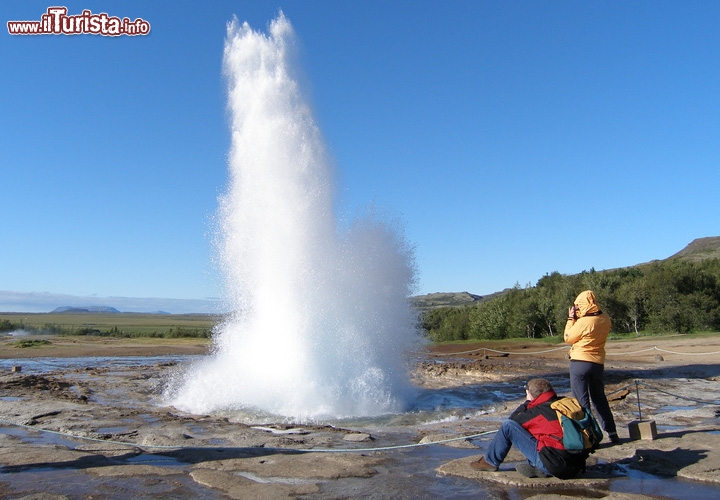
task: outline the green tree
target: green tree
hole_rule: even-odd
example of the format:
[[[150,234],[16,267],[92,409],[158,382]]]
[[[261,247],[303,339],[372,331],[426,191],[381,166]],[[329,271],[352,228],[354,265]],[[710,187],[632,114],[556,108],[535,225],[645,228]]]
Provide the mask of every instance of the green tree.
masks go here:
[[[503,339],[507,337],[507,324],[506,313],[504,303],[500,297],[496,299],[482,303],[472,308],[470,319],[472,338],[483,339]]]
[[[657,332],[669,331],[683,333],[695,330],[720,330],[720,259],[708,259],[697,263],[675,259],[629,268],[598,272],[593,269],[574,275],[565,275],[555,272],[543,276],[535,285],[522,288],[517,284],[503,295],[471,307],[434,309],[423,314],[421,323],[432,340],[496,339],[556,335],[565,326],[567,309],[579,292],[589,289],[594,291],[602,308],[613,319],[613,331],[638,333],[644,329]]]

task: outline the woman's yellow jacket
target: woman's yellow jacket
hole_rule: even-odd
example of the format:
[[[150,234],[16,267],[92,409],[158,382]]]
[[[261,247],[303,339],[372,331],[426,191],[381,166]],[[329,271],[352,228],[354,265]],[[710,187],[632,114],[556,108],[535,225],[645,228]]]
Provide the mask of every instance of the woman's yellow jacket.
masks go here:
[[[580,292],[574,303],[577,308],[577,319],[568,319],[564,332],[564,342],[572,345],[569,355],[572,360],[587,361],[604,365],[605,359],[605,343],[611,327],[611,320],[608,314],[602,312],[592,291]]]

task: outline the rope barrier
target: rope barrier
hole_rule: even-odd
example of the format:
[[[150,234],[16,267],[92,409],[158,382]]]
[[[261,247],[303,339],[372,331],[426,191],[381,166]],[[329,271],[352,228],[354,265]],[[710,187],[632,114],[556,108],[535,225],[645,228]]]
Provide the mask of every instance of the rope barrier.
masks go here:
[[[638,384],[661,393],[667,395],[680,399],[682,399],[711,406],[720,406],[720,402],[703,400],[680,395],[674,394],[642,381],[636,381]]]
[[[485,435],[497,433],[499,430],[493,430],[475,434],[441,440],[422,443],[417,443],[402,445],[388,446],[384,447],[352,449],[316,449],[304,450],[302,451],[315,452],[359,452],[384,451],[398,449],[419,447],[437,444],[442,444],[455,441],[464,440],[471,440]]]
[[[681,355],[695,356],[700,355],[709,355],[720,354],[720,351],[706,352],[685,352],[671,351],[654,346],[649,348],[636,351],[619,353],[611,352],[607,353],[607,355],[620,356],[632,354],[636,354],[655,350],[661,352],[672,354]]]
[[[462,355],[482,351],[487,351],[507,355],[530,355],[543,354],[563,350],[569,350],[569,346],[561,346],[561,347],[539,351],[528,352],[524,351],[502,351],[489,348],[481,348],[465,351],[446,353],[430,353],[438,357]],[[654,350],[670,354],[694,356],[705,355],[711,355],[720,354],[720,351],[704,352],[686,352],[672,351],[654,346],[649,348],[628,352],[607,352],[605,356],[621,356],[637,354]]]
[[[716,401],[711,401],[694,398],[676,394],[669,392],[641,380],[637,380],[631,385],[627,385],[619,388],[612,392],[606,394],[607,397],[623,391],[630,391],[633,387],[637,387],[637,385],[642,385],[649,389],[651,389],[661,393],[675,398],[682,399],[710,406],[720,406],[720,402]]]
[[[507,354],[505,355],[516,354],[516,355],[523,354],[527,355],[542,354],[561,350],[569,348],[566,345],[561,347],[540,351],[529,352],[519,351],[515,352],[511,351],[502,351],[496,350],[489,348],[480,348],[467,351],[448,353],[431,353],[435,356],[452,356],[482,351],[488,351],[500,354]]]
[[[446,443],[463,440],[470,440],[490,434],[496,433],[498,430],[492,430],[479,433],[429,442],[366,448],[314,448],[308,449],[286,448],[262,448],[266,450],[288,451],[302,453],[309,453],[313,452],[324,453],[359,453],[379,451],[385,451],[408,448],[412,448]],[[39,428],[25,424],[9,421],[4,419],[0,419],[0,424],[19,427],[31,430],[38,432],[52,434],[70,438],[104,443],[109,444],[134,447],[145,450],[149,449],[172,450],[182,449],[183,445],[144,445],[135,443],[96,438],[88,436],[82,436],[70,433]],[[227,447],[219,446],[213,447],[201,447],[201,449],[227,449]]]
[[[656,347],[650,347],[652,348],[643,349],[635,351],[629,352],[619,352],[621,353],[613,352],[606,352],[606,356],[620,356],[633,354],[637,354],[650,351],[657,349]]]
[[[656,350],[663,352],[680,355],[709,355],[720,354],[720,351],[706,352],[691,353],[683,352],[679,352],[662,349],[655,347]]]

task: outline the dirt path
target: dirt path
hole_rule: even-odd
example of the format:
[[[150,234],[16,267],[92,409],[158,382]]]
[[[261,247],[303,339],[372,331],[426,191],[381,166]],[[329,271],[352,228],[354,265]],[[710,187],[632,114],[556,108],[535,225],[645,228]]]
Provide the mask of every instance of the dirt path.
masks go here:
[[[423,365],[430,375],[427,384],[435,377],[438,384],[466,383],[470,380],[491,380],[505,378],[509,373],[522,374],[527,377],[544,375],[555,372],[566,374],[568,367],[567,351],[569,347],[563,344],[554,344],[514,340],[504,343],[471,343],[459,345],[432,346],[428,348],[430,360]],[[612,378],[615,371],[625,372],[634,371],[658,373],[671,368],[676,375],[682,374],[686,376],[705,377],[718,375],[717,366],[720,361],[720,335],[697,337],[678,336],[646,337],[635,340],[609,341],[607,345],[606,373]]]
[[[76,336],[39,336],[33,335],[18,337],[0,337],[0,359],[7,359],[45,357],[63,358],[74,357],[125,356],[149,356],[206,354],[211,341],[203,339],[142,339],[121,339],[98,337]],[[36,346],[20,348],[18,342],[23,340],[38,341]]]

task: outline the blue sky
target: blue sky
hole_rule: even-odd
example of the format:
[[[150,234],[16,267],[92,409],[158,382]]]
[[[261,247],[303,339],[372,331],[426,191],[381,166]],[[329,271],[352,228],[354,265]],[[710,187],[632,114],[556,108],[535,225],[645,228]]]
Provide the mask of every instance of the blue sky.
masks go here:
[[[86,10],[150,22],[149,36],[14,36],[7,33],[6,21],[39,19],[53,3],[30,1],[1,4],[0,64],[0,310],[31,310],[58,294],[125,307],[121,297],[153,298],[145,310],[199,311],[221,294],[220,275],[214,264],[212,221],[227,179],[226,155],[229,147],[222,54],[226,23],[233,15],[262,31],[282,8],[301,42],[301,62],[316,118],[335,163],[338,217],[347,217],[374,203],[403,220],[407,238],[415,247],[419,276],[418,295],[438,291],[468,291],[480,295],[535,282],[547,272],[573,273],[619,267],[671,256],[695,238],[720,235],[717,189],[720,184],[720,3],[713,1],[362,1],[142,1],[102,2],[87,0],[62,2],[71,15]]]

